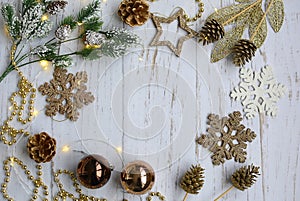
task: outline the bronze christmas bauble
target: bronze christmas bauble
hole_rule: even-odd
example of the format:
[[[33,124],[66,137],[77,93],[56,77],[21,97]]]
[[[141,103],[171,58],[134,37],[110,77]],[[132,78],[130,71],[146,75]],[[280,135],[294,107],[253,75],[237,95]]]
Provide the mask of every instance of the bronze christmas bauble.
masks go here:
[[[84,186],[88,188],[93,189],[99,188],[103,186],[109,181],[111,174],[111,170],[109,162],[103,157],[99,155],[89,155],[83,158],[82,158],[78,165],[77,170],[77,177],[79,182]]]
[[[130,163],[125,166],[121,173],[121,183],[123,188],[128,192],[132,194],[139,195],[145,194],[148,191],[153,187],[155,180],[155,174],[153,168],[147,163],[143,161],[135,161]]]

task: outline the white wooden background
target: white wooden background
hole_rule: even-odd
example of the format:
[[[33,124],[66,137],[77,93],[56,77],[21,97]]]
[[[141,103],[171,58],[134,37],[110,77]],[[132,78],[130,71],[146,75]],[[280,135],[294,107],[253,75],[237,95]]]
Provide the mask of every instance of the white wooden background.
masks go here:
[[[193,164],[200,163],[205,169],[205,184],[200,194],[189,196],[188,200],[212,200],[230,186],[230,177],[234,170],[244,165],[229,161],[220,166],[213,166],[208,151],[194,144],[195,137],[206,131],[206,116],[212,112],[225,115],[235,110],[243,110],[240,102],[232,102],[229,96],[230,90],[239,83],[238,75],[239,69],[226,59],[214,64],[209,64],[209,56],[212,46],[201,47],[193,38],[184,44],[181,57],[176,57],[165,47],[149,47],[148,45],[156,32],[150,19],[143,27],[131,28],[123,25],[116,14],[119,1],[107,0],[103,5],[103,16],[106,28],[113,26],[128,28],[141,36],[146,49],[136,49],[120,59],[103,58],[94,62],[78,60],[69,72],[87,70],[89,77],[88,87],[96,97],[95,102],[81,110],[81,115],[76,124],[68,121],[60,122],[52,120],[44,115],[45,98],[38,94],[36,107],[40,112],[34,121],[28,128],[32,134],[46,131],[57,139],[58,152],[52,164],[43,165],[45,182],[49,185],[52,196],[57,190],[51,175],[52,169],[66,168],[74,171],[78,162],[83,155],[80,151],[104,155],[115,167],[110,182],[103,188],[96,190],[84,189],[84,193],[106,198],[109,200],[120,201],[125,198],[131,201],[145,200],[145,196],[134,196],[122,191],[119,180],[119,172],[124,164],[136,159],[144,160],[150,163],[156,171],[156,180],[153,191],[158,191],[165,195],[169,201],[182,200],[185,192],[177,185],[185,171]],[[257,52],[253,62],[245,66],[257,70],[266,65],[272,66],[276,79],[288,88],[287,94],[278,102],[279,110],[276,118],[266,117],[260,126],[258,116],[252,120],[244,119],[243,123],[257,133],[257,138],[247,147],[248,157],[245,164],[253,164],[261,166],[262,175],[251,189],[244,192],[234,190],[222,199],[225,200],[300,201],[300,191],[299,156],[300,142],[300,66],[300,48],[299,35],[300,1],[296,0],[285,1],[286,17],[281,31],[275,35],[270,26],[266,42]],[[33,186],[17,167],[12,174],[12,180],[7,191],[18,201],[29,200]],[[151,12],[167,16],[177,7],[182,7],[191,15],[198,11],[193,0],[178,1],[160,0],[151,4]],[[17,73],[11,73],[0,85],[0,121],[4,122],[8,113],[8,97],[16,89]],[[34,173],[34,165],[27,155],[26,148],[27,138],[21,138],[17,145],[10,148],[0,143],[1,161],[12,155],[20,157]],[[22,69],[36,87],[51,79],[52,69],[44,70],[38,64]],[[205,7],[204,17],[192,26],[197,32],[204,23],[204,19],[217,8],[232,4],[234,0],[221,0],[215,1],[203,0]],[[9,61],[10,44],[1,27],[0,42],[0,72],[4,71]],[[174,41],[184,32],[176,29],[176,22],[162,27],[165,31],[164,37]],[[91,1],[85,0],[71,1],[63,15],[75,12]],[[68,190],[72,187],[71,181],[64,178],[63,182]],[[64,146],[70,146],[70,152],[61,152]],[[0,182],[4,177],[2,167],[0,169]],[[74,44],[65,48],[72,50],[78,46]],[[55,120],[61,120],[65,117],[57,116]],[[0,24],[3,28],[3,19]]]

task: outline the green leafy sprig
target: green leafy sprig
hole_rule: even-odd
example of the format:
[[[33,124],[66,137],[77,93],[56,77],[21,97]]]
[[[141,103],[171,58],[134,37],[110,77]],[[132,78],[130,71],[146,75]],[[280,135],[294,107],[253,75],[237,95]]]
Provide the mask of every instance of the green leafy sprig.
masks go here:
[[[19,68],[37,62],[44,60],[51,62],[56,67],[68,67],[72,65],[72,57],[77,55],[82,57],[85,59],[98,59],[103,56],[118,57],[124,55],[129,48],[140,45],[140,40],[138,36],[126,30],[114,28],[112,30],[104,31],[102,29],[103,22],[101,18],[101,4],[100,0],[95,0],[86,7],[81,9],[77,15],[71,15],[62,19],[55,33],[56,37],[54,37],[46,43],[38,46],[34,48],[29,52],[25,54],[22,52],[23,48],[18,48],[21,43],[25,45],[28,40],[32,40],[36,38],[43,38],[48,36],[52,27],[51,22],[47,16],[44,20],[43,18],[47,13],[47,6],[49,2],[41,1],[39,3],[35,0],[23,0],[22,5],[22,10],[20,13],[16,13],[14,6],[6,3],[2,8],[2,12],[8,32],[11,37],[13,44],[15,44],[18,52],[15,58],[15,62]],[[59,50],[62,43],[80,40],[84,42],[81,49],[64,54],[60,54]],[[11,62],[5,71],[0,77],[0,83],[14,68]],[[74,30],[78,30],[78,36],[70,39],[68,37]],[[92,36],[100,37],[103,40],[95,40],[93,37],[87,38],[87,33],[92,33]],[[38,59],[24,63],[24,61],[30,56],[34,56]],[[58,37],[59,31],[66,35],[63,37]]]

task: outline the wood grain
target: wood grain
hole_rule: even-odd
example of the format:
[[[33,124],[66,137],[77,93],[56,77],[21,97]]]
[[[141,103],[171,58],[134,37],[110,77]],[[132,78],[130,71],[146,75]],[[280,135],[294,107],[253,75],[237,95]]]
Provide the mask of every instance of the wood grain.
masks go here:
[[[155,34],[155,28],[150,19],[143,27],[131,28],[123,25],[116,14],[119,1],[109,0],[103,3],[103,15],[105,29],[114,26],[128,28],[141,36],[144,43],[144,49],[136,49],[119,59],[102,58],[98,61],[83,61],[77,58],[70,72],[86,70],[89,76],[88,89],[93,92],[96,98],[94,103],[82,109],[80,119],[75,123],[67,121],[59,122],[46,117],[44,113],[45,98],[38,94],[36,107],[41,113],[28,128],[32,134],[48,130],[58,141],[58,152],[52,164],[43,165],[45,182],[49,185],[51,194],[55,194],[57,190],[51,174],[52,169],[66,168],[74,171],[78,162],[83,155],[80,151],[104,155],[115,167],[111,180],[106,186],[98,190],[83,189],[84,193],[116,201],[120,201],[125,198],[131,201],[145,200],[145,196],[133,196],[123,191],[119,182],[119,172],[125,163],[138,159],[149,161],[156,171],[156,183],[152,191],[159,191],[170,200],[181,201],[185,193],[178,184],[182,176],[191,164],[200,163],[206,170],[205,186],[199,195],[190,195],[187,200],[212,200],[231,186],[229,179],[234,170],[242,165],[228,160],[224,165],[215,167],[211,163],[209,152],[194,143],[195,137],[206,131],[206,117],[210,112],[226,114],[235,110],[242,110],[240,103],[230,101],[229,91],[238,84],[238,69],[225,59],[215,64],[209,64],[209,56],[212,45],[202,47],[194,38],[184,43],[181,58],[174,56],[167,47],[148,47]],[[247,67],[257,70],[266,65],[272,66],[276,79],[288,88],[287,94],[278,102],[279,110],[276,118],[265,117],[248,120],[244,119],[243,123],[259,134],[253,143],[249,144],[247,164],[253,163],[261,166],[262,174],[255,185],[249,190],[242,192],[234,189],[221,200],[298,201],[300,196],[300,170],[299,166],[300,152],[300,53],[299,27],[300,19],[300,0],[290,0],[285,2],[286,17],[281,31],[275,35],[268,24],[269,33],[265,43],[258,51],[254,59]],[[12,172],[12,180],[7,191],[18,201],[29,200],[32,187],[19,168]],[[168,17],[176,7],[182,7],[192,16],[198,9],[192,0],[188,1],[159,0],[151,4],[151,11]],[[8,97],[16,89],[17,77],[14,71],[0,85],[0,119],[2,123],[8,114]],[[34,173],[34,165],[26,153],[26,138],[22,138],[17,145],[10,148],[0,143],[1,161],[9,156],[14,155],[22,159]],[[36,87],[51,79],[52,69],[44,72],[37,63],[22,70]],[[190,26],[198,31],[204,23],[204,19],[217,8],[232,4],[234,0],[204,1],[205,9],[203,18]],[[10,44],[2,28],[0,34],[0,72],[4,71],[9,61]],[[177,29],[176,24],[163,26],[165,39],[176,41],[183,32]],[[70,1],[65,12],[61,16],[76,12],[90,1],[87,0]],[[63,179],[66,189],[73,189],[70,180]],[[64,145],[70,146],[72,151],[65,153],[60,151]],[[78,43],[63,48],[75,49]],[[3,170],[0,170],[0,181],[4,179]],[[3,21],[1,17],[0,27],[3,27]],[[55,120],[63,120],[58,115]]]

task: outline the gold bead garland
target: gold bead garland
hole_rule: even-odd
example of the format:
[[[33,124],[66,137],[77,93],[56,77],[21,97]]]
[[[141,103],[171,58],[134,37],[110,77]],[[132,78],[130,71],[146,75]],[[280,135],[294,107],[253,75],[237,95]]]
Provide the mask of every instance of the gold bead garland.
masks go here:
[[[150,192],[146,199],[146,201],[152,201],[152,197],[156,197],[155,196],[159,198],[159,200],[164,201],[166,200],[165,196],[164,196],[159,192]]]
[[[54,201],[59,201],[61,197],[61,200],[65,200],[68,198],[72,199],[74,201],[89,201],[87,200],[96,201],[107,201],[107,199],[103,199],[97,198],[93,196],[89,196],[82,193],[82,188],[81,190],[80,185],[77,180],[75,173],[72,172],[68,170],[59,170],[55,173],[54,174],[54,180],[57,185],[59,189],[59,191],[54,198]],[[65,174],[70,176],[72,181],[73,181],[73,186],[75,187],[75,191],[79,194],[79,198],[75,198],[74,194],[68,192],[63,188],[63,184],[60,181],[59,177],[61,174]]]
[[[31,180],[35,187],[32,192],[33,193],[31,199],[31,201],[36,200],[38,197],[39,188],[42,188],[44,192],[43,191],[43,196],[45,196],[46,197],[41,200],[46,201],[50,200],[46,198],[49,194],[48,190],[48,186],[43,182],[41,177],[43,173],[42,172],[42,166],[40,165],[36,165],[37,172],[35,173],[38,175],[36,179],[27,168],[27,167],[22,161],[15,157],[11,157],[9,158],[3,162],[4,166],[3,168],[6,176],[4,179],[4,181],[1,186],[1,192],[3,196],[3,198],[9,201],[14,201],[14,198],[10,197],[7,192],[7,188],[8,184],[10,181],[10,176],[11,168],[15,165],[17,165],[21,167],[24,171],[24,172],[27,176],[28,180]]]
[[[189,17],[186,13],[184,16],[185,20],[188,22],[193,22],[197,21],[197,19],[201,18],[204,11],[204,4],[205,3],[201,2],[201,0],[196,0],[194,1],[198,3],[198,10],[197,14],[193,17]]]
[[[10,109],[12,113],[10,115],[0,128],[0,136],[1,134],[0,140],[5,144],[10,146],[16,143],[16,136],[19,134],[25,134],[27,137],[29,134],[29,132],[25,132],[24,129],[16,129],[8,124],[16,118],[19,123],[26,124],[32,121],[34,112],[34,104],[36,96],[36,89],[34,88],[32,83],[28,81],[28,80],[19,69],[16,64],[14,56],[16,51],[16,44],[13,44],[11,52],[11,61],[13,66],[18,73],[20,77],[18,84],[18,92],[13,92],[9,99],[11,105]],[[24,113],[26,106],[28,103],[27,112],[28,110],[27,117],[25,117]],[[15,98],[20,97],[19,103],[18,104]],[[10,137],[10,141],[6,138],[5,133]]]
[[[22,169],[27,176],[27,179],[33,183],[35,188],[32,191],[32,196],[30,200],[31,201],[37,200],[40,197],[42,201],[51,201],[47,198],[49,195],[48,186],[44,183],[41,177],[43,175],[42,166],[38,164],[36,167],[36,176],[35,178],[26,165],[19,159],[15,157],[10,157],[3,161],[4,166],[3,167],[5,177],[3,182],[1,185],[1,192],[4,199],[10,201],[16,200],[10,196],[7,192],[7,188],[10,181],[11,173],[13,167],[18,166]],[[66,200],[68,197],[74,201],[107,201],[107,199],[103,199],[97,198],[93,196],[89,196],[82,193],[82,189],[81,189],[76,177],[75,173],[68,170],[58,170],[57,172],[53,173],[54,177],[54,181],[57,185],[59,189],[58,193],[54,197],[53,201]],[[60,181],[59,177],[62,173],[70,176],[76,191],[80,196],[77,199],[74,194],[68,192],[63,188],[63,184]],[[43,191],[43,195],[39,195],[39,191],[40,187]]]
[[[194,17],[190,17],[186,14],[183,16],[186,21],[189,22],[194,22],[198,20],[200,18],[201,18],[204,11],[204,4],[205,3],[201,2],[201,0],[195,0],[196,3],[198,3],[198,10],[197,15],[196,13]],[[147,0],[150,2],[154,2],[157,0]]]

